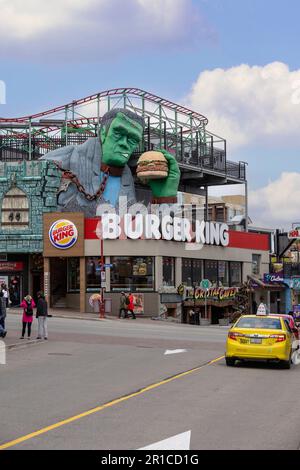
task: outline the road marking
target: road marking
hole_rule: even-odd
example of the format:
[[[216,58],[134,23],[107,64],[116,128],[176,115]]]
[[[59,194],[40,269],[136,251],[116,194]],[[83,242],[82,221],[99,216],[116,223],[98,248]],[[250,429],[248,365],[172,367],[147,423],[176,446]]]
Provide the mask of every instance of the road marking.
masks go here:
[[[213,364],[218,361],[222,360],[226,356],[222,356],[210,361],[205,363],[199,366],[184,372],[175,375],[165,379],[159,382],[152,384],[141,389],[136,392],[124,396],[74,416],[64,420],[58,422],[31,433],[23,436],[16,439],[0,445],[0,450],[4,450],[26,441],[34,438],[53,430],[101,411],[128,400],[135,397],[139,396],[149,391],[157,388],[173,381],[191,374],[200,370],[206,366]]]
[[[164,354],[165,355],[169,355],[181,353],[187,352],[187,350],[185,349],[176,349],[174,350],[166,350]]]
[[[191,430],[171,437],[160,441],[139,449],[137,450],[190,450]]]

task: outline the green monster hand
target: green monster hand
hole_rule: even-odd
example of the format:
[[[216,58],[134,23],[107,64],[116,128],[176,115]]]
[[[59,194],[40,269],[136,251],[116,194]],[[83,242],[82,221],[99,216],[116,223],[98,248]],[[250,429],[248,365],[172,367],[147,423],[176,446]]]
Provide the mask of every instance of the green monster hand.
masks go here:
[[[180,178],[180,170],[176,158],[171,154],[165,150],[161,149],[154,149],[161,152],[164,156],[168,162],[169,172],[168,177],[163,179],[149,180],[148,183],[152,191],[153,198],[152,203],[172,203],[177,202],[177,195]]]

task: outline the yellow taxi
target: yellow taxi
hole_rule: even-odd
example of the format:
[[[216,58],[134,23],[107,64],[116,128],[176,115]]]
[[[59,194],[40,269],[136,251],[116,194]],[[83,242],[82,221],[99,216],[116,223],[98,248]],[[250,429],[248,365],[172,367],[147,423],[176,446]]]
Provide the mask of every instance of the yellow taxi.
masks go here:
[[[225,358],[227,366],[234,366],[236,360],[249,360],[253,361],[257,360],[272,361],[280,362],[284,368],[290,369],[292,356],[295,346],[295,336],[288,323],[283,317],[272,315],[242,315],[231,328],[228,333],[226,348]]]

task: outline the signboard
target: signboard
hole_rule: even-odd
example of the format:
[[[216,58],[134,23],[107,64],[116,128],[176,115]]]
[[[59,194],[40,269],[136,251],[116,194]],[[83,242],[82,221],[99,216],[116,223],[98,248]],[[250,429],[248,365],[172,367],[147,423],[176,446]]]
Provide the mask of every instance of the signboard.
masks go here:
[[[283,276],[281,273],[275,274],[277,273],[265,273],[263,276],[263,280],[265,284],[280,283],[281,283],[284,281]]]
[[[160,301],[162,304],[166,304],[181,303],[182,301],[182,297],[180,294],[172,293],[164,293],[160,294]]]
[[[292,278],[291,283],[291,288],[295,290],[300,290],[300,278]]]
[[[77,257],[84,256],[84,213],[68,212],[63,213],[63,219],[62,217],[62,213],[56,212],[54,213],[48,213],[43,215],[43,243],[44,247],[43,252],[43,256],[48,257]]]
[[[14,272],[23,271],[24,267],[24,266],[23,262],[17,262],[1,261],[0,264],[0,272]]]
[[[260,303],[257,310],[256,315],[261,316],[265,316],[267,315],[267,311],[266,307],[264,303]]]
[[[115,213],[104,213],[102,216],[102,238],[111,240],[120,239],[146,239],[163,240],[185,242],[192,242],[192,240],[199,244],[229,246],[229,228],[227,224],[215,222],[208,222],[201,220],[195,220],[194,229],[192,223],[188,218],[182,217],[173,217],[170,215],[165,215],[161,217],[155,214],[144,214],[138,213],[134,215],[130,213],[125,213],[122,217]]]
[[[295,227],[295,228],[289,231],[288,234],[288,238],[289,240],[296,239],[300,238],[300,227]]]
[[[209,289],[211,286],[211,282],[207,279],[205,279],[201,281],[200,286],[203,289]]]
[[[44,293],[46,297],[48,297],[50,293],[49,291],[50,281],[50,272],[44,272]]]
[[[142,293],[135,293],[131,295],[133,295],[134,313],[136,314],[140,314],[144,313],[144,294]]]
[[[71,248],[77,241],[78,237],[78,233],[77,228],[75,224],[69,220],[65,219],[59,219],[52,224],[49,230],[49,239],[52,245],[56,248],[61,250],[65,250]]]
[[[197,300],[204,300],[206,299],[223,301],[233,300],[238,292],[239,288],[235,287],[224,288],[220,287],[212,287],[208,289],[203,289],[200,287],[195,289],[191,287],[192,288],[187,288],[186,298],[191,298]]]

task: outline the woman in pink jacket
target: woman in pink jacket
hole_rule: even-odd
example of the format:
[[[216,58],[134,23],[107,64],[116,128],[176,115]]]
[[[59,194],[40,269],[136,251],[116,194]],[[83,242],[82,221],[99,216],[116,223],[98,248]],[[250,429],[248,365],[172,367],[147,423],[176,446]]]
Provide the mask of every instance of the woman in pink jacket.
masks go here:
[[[20,303],[20,307],[23,307],[23,313],[22,320],[23,326],[22,331],[22,335],[20,339],[24,339],[26,328],[27,325],[28,333],[28,339],[30,339],[32,322],[33,322],[33,310],[36,306],[34,301],[30,295],[27,295],[23,300],[21,304]]]

